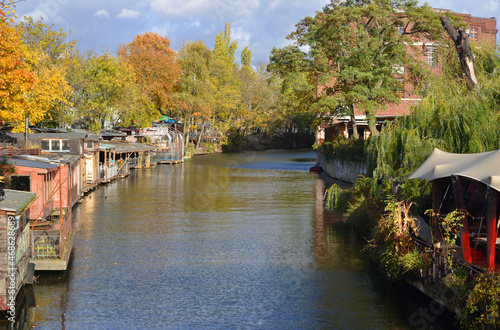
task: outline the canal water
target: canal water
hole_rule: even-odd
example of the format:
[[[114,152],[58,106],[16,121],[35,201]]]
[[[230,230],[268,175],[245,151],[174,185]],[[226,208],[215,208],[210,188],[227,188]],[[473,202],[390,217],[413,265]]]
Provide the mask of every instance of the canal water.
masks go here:
[[[331,184],[325,178],[308,170],[314,163],[315,154],[310,151],[267,151],[194,157],[179,165],[161,165],[152,169],[136,170],[127,178],[100,187],[85,197],[75,210],[76,236],[72,260],[68,271],[61,273],[47,273],[39,275],[34,290],[36,306],[30,309],[27,317],[29,326],[40,329],[233,329],[238,328],[275,329],[405,329],[415,325],[426,325],[426,319],[417,313],[421,307],[379,278],[365,255],[360,252],[366,241],[353,228],[342,224],[342,219],[324,212],[322,198],[325,186]]]

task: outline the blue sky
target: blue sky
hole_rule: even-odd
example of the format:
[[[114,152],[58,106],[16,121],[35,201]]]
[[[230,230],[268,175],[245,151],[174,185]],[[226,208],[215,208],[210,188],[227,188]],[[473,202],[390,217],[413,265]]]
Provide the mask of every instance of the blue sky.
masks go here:
[[[167,37],[171,40],[171,48],[179,49],[184,41],[201,40],[212,49],[215,37],[219,31],[224,29],[225,22],[232,22],[232,39],[237,41],[239,46],[236,55],[239,61],[241,51],[246,45],[252,50],[254,64],[262,61],[267,63],[272,46],[282,47],[290,43],[286,38],[298,21],[306,16],[312,16],[330,1],[324,0],[271,0],[267,1],[255,0],[132,0],[25,0],[17,4],[17,14],[19,19],[26,15],[36,18],[43,17],[46,24],[51,24],[72,32],[71,37],[78,41],[78,48],[83,51],[93,49],[100,53],[106,50],[115,52],[118,45],[132,41],[135,35],[151,31]],[[500,0],[432,0],[427,3],[435,8],[447,9],[480,17],[500,17]]]

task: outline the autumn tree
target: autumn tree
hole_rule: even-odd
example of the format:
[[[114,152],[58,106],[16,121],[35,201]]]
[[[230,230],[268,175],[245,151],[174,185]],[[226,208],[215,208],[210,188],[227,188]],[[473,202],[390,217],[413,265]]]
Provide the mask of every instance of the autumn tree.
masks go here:
[[[75,41],[68,41],[68,36],[60,29],[57,31],[47,26],[41,21],[35,21],[29,17],[25,17],[23,21],[16,26],[17,30],[29,52],[29,57],[27,61],[30,65],[36,79],[34,86],[25,96],[28,102],[24,112],[24,115],[29,117],[30,123],[35,124],[43,121],[45,124],[55,121],[62,127],[64,120],[64,111],[68,109],[70,105],[69,99],[72,93],[72,89],[66,79],[66,70],[65,63],[66,59],[74,50],[76,43]],[[24,131],[24,125],[18,125],[15,130],[20,131]]]
[[[252,53],[247,45],[241,53],[241,66],[239,70],[239,74],[241,83],[240,91],[241,95],[242,113],[244,119],[245,128],[250,134],[264,132],[268,133],[273,131],[273,124],[276,119],[276,106],[278,91],[276,80],[271,79],[272,75],[266,68],[266,64],[261,62],[254,66],[252,63]]]
[[[107,53],[100,55],[90,52],[84,62],[84,82],[80,97],[79,116],[87,121],[87,127],[93,131],[98,132],[105,127],[106,123],[115,124],[120,121],[120,116],[124,115],[121,113],[134,106],[133,90],[131,94],[130,88],[134,86],[134,73],[128,65],[122,62],[111,54]]]
[[[32,87],[35,82],[35,78],[28,63],[25,61],[28,51],[19,38],[15,29],[9,25],[6,15],[6,7],[3,1],[0,5],[0,107],[0,120],[2,125],[11,124],[16,125],[24,121],[24,110],[28,103],[25,94],[30,92]]]
[[[397,90],[401,88],[398,78],[402,67],[405,71],[405,76],[416,85],[421,81],[428,71],[423,62],[415,60],[415,55],[422,50],[413,45],[413,40],[433,40],[439,36],[442,30],[438,16],[429,5],[417,6],[413,0],[350,0],[344,1],[336,0],[327,5],[313,17],[306,17],[297,24],[297,30],[287,37],[296,41],[296,45],[309,47],[308,55],[312,58],[312,70],[318,74],[319,85],[323,86],[320,97],[330,99],[331,115],[350,115],[356,137],[357,135],[354,116],[355,107],[365,112],[372,134],[378,133],[375,123],[375,115],[378,110],[384,108],[387,104],[400,102]]]
[[[254,99],[253,96],[254,89],[253,88],[257,77],[252,67],[252,53],[248,46],[243,49],[241,53],[241,66],[239,70],[240,90],[241,99],[242,107],[242,114],[245,120],[245,123],[249,124],[248,117],[252,111]]]
[[[265,133],[268,135],[272,134],[278,129],[282,128],[281,124],[276,125],[279,115],[279,111],[277,103],[279,98],[280,88],[280,81],[274,77],[272,73],[268,71],[266,63],[259,62],[252,71],[250,76],[243,69],[242,85],[242,93],[243,99],[248,105],[247,123],[252,133]],[[251,83],[249,84],[246,79],[249,79]]]
[[[14,14],[16,14],[16,5],[17,3],[23,1],[21,0],[0,0],[0,19],[4,20],[12,24],[14,23],[14,19],[12,18],[18,17]]]
[[[174,96],[177,103],[176,109],[181,110],[180,115],[184,118],[185,126],[185,141],[188,143],[187,135],[192,127],[197,122],[201,122],[204,129],[206,123],[211,123],[214,115],[214,90],[211,79],[211,72],[214,62],[214,56],[211,50],[201,41],[192,41],[183,45],[178,54],[178,59],[181,65],[182,70],[182,74],[178,82],[178,90]],[[197,145],[201,140],[201,133]]]
[[[216,36],[213,52],[215,60],[211,70],[212,82],[215,89],[214,94],[214,100],[215,114],[220,124],[220,128],[223,132],[227,131],[230,127],[238,126],[242,124],[241,111],[241,105],[240,82],[237,73],[237,68],[235,60],[235,52],[237,48],[237,42],[231,39],[231,24],[226,22],[224,31],[220,31]]]
[[[137,83],[145,90],[154,106],[160,113],[165,114],[167,104],[171,101],[171,97],[181,72],[180,65],[176,58],[176,52],[170,48],[170,40],[155,33],[149,32],[144,34],[135,36],[133,41],[127,44],[120,45],[117,53],[122,60],[132,67],[135,72]]]

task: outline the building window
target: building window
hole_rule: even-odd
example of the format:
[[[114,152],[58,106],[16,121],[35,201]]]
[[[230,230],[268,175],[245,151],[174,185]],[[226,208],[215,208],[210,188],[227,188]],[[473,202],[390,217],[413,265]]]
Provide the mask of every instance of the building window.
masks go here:
[[[470,39],[475,40],[477,40],[477,29],[475,28],[471,28],[470,31],[470,35],[469,33]]]
[[[427,46],[426,49],[426,61],[430,68],[431,67],[435,67],[436,65],[436,50],[437,50],[436,46]]]
[[[70,150],[70,142],[69,140],[57,139],[43,139],[41,143],[41,147],[43,151],[52,152],[69,152]]]
[[[60,140],[52,140],[50,141],[51,145],[51,151],[57,151],[61,150],[61,145]]]
[[[48,151],[50,147],[49,142],[48,140],[42,140],[41,145],[41,149],[45,151]]]
[[[68,140],[62,140],[62,150],[65,151],[70,151],[70,141]]]
[[[87,149],[93,149],[93,141],[87,141],[86,146]]]
[[[402,35],[404,34],[405,30],[405,28],[403,24],[401,23],[400,25],[396,26],[397,29],[399,34]]]
[[[29,192],[31,188],[30,181],[30,176],[22,175],[12,175],[10,178],[11,182],[10,184],[10,188],[16,190],[25,191]]]

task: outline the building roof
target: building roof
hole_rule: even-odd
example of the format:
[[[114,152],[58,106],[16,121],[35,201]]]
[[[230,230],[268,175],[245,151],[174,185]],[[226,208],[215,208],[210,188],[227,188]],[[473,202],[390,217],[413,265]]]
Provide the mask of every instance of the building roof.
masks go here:
[[[104,130],[99,133],[99,135],[104,138],[122,137],[126,137],[127,135],[126,133],[114,130]]]
[[[47,158],[39,157],[30,159],[17,157],[13,157],[9,159],[8,158],[8,163],[16,166],[20,166],[34,168],[44,169],[49,170],[55,168],[56,168],[60,165],[52,163],[51,163],[49,159]]]
[[[99,135],[86,132],[82,130],[74,130],[74,132],[67,132],[63,133],[59,132],[49,133],[32,133],[28,134],[28,140],[33,139],[33,140],[50,139],[83,139],[86,141],[88,140],[97,141],[101,138]],[[15,133],[9,132],[8,135],[13,138],[17,139],[17,144],[24,144],[25,140],[25,133]]]
[[[101,141],[99,145],[99,150],[113,150],[117,153],[137,152],[148,151],[156,150],[158,147],[137,143],[126,142],[118,141],[109,141],[103,142]]]
[[[17,215],[21,214],[34,202],[36,198],[36,194],[31,192],[27,192],[14,190],[5,189],[5,199],[0,202],[0,210],[11,212],[15,212]]]
[[[436,148],[428,158],[419,168],[408,177],[408,179],[413,179],[417,178],[429,180],[433,180],[453,176],[461,176],[485,183],[488,186],[500,192],[500,167],[497,165],[500,164],[500,150],[481,153],[469,154],[464,154],[448,153]]]

